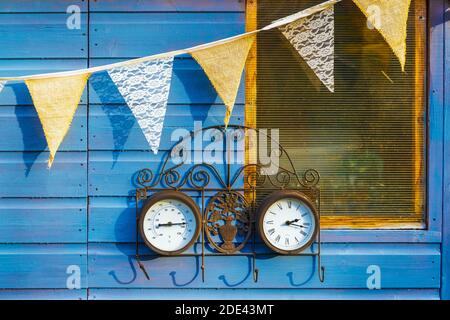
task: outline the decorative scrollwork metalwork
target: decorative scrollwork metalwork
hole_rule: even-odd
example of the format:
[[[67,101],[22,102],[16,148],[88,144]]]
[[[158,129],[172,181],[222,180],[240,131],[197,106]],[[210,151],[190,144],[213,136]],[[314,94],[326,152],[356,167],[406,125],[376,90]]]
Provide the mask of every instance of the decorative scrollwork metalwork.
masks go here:
[[[152,170],[146,168],[139,171],[136,178],[137,184],[143,187],[147,186],[153,180],[154,176]]]
[[[224,191],[216,194],[210,201],[205,211],[206,221],[206,234],[211,245],[220,252],[229,254],[241,250],[245,245],[250,237],[252,226],[252,222],[249,204],[241,193],[230,191]],[[242,239],[240,243],[236,245],[237,236],[240,236]]]
[[[178,154],[182,151],[183,139],[174,145],[166,154],[159,174],[155,175],[151,169],[144,169],[138,172],[136,180],[138,186],[149,189],[154,187],[177,189],[185,188],[204,189],[208,189],[210,184],[214,181],[215,190],[218,188],[235,189],[237,185],[241,186],[243,182],[248,187],[253,189],[262,188],[284,189],[301,187],[307,189],[314,189],[319,182],[320,178],[319,173],[314,169],[308,169],[300,177],[296,171],[293,162],[284,148],[276,140],[271,140],[277,147],[271,152],[276,152],[277,156],[287,159],[283,162],[288,164],[288,168],[279,166],[275,172],[269,170],[271,163],[262,165],[260,162],[242,165],[236,172],[232,173],[229,165],[226,165],[226,170],[224,174],[220,174],[214,164],[206,163],[198,163],[191,166],[186,170],[186,166],[190,165],[183,156],[181,162],[171,167],[169,161],[172,154]],[[233,130],[240,129],[238,140],[246,136],[246,130],[254,130],[259,134],[259,130],[241,126],[230,126],[227,128]],[[222,126],[214,126],[206,128],[200,130],[200,132],[213,129],[220,130],[225,137],[227,129]],[[186,138],[194,138],[199,132],[191,132]]]
[[[320,175],[318,171],[314,169],[309,169],[305,171],[302,178],[302,183],[304,186],[311,187],[316,187],[320,180]]]
[[[168,189],[185,192],[194,197],[199,197],[203,221],[202,226],[201,253],[191,253],[192,256],[201,256],[202,279],[204,279],[205,263],[205,256],[219,254],[252,256],[254,281],[258,280],[258,270],[256,266],[255,235],[253,234],[250,251],[241,251],[249,241],[255,225],[254,213],[257,206],[258,196],[281,190],[295,190],[303,193],[309,197],[319,209],[320,218],[320,190],[318,186],[321,177],[316,169],[310,169],[298,173],[291,158],[283,146],[267,135],[265,131],[242,126],[229,125],[228,127],[220,126],[213,126],[190,132],[186,137],[173,145],[171,149],[164,153],[162,163],[153,171],[147,168],[140,170],[135,176],[136,192],[136,222],[139,215],[139,201],[146,198],[149,193],[164,191]],[[224,170],[219,170],[217,164],[204,162],[191,164],[188,160],[190,150],[184,150],[185,139],[194,139],[196,135],[213,129],[217,130],[215,137],[226,137],[223,150]],[[241,165],[236,169],[229,164],[232,157],[231,151],[237,143],[242,143],[242,146],[251,145],[246,139],[261,134],[265,135],[266,141],[271,141],[270,163],[250,162]],[[320,262],[320,231],[317,240],[318,248],[317,252],[308,255],[318,256],[318,262],[319,280],[323,281],[323,268]],[[148,278],[145,268],[140,259],[138,228],[136,225],[136,258],[140,267]],[[219,253],[206,253],[205,248],[207,243]],[[272,164],[273,157],[278,157],[278,161],[273,171]]]

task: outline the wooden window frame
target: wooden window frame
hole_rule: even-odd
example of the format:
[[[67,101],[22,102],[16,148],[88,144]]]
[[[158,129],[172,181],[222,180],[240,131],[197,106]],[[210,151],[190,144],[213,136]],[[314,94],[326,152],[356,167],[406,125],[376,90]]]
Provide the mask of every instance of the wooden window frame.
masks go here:
[[[425,190],[425,196],[417,204],[424,212],[424,217],[420,220],[415,216],[410,218],[402,216],[387,215],[373,216],[322,216],[321,223],[322,228],[327,229],[344,229],[353,230],[357,229],[376,230],[406,230],[421,232],[435,229],[434,224],[438,221],[434,214],[430,213],[430,206],[425,205],[430,201],[430,193],[433,189],[428,178],[431,167],[434,163],[427,163],[424,171],[427,178],[427,184]],[[418,30],[424,31],[417,33],[415,51],[416,49],[416,57],[429,57],[430,52],[426,52],[429,46],[427,42],[432,36],[429,26],[433,24],[432,17],[432,12],[436,3],[432,4],[434,1],[415,2],[415,7],[411,8],[410,13],[410,18],[414,16]],[[256,114],[257,110],[256,99],[257,88],[256,84],[257,76],[257,43],[256,41],[249,54],[246,67],[246,92],[245,125],[249,127],[256,127]],[[246,30],[251,31],[257,29],[257,0],[248,0],[246,3]],[[418,85],[425,83],[426,62],[424,59],[416,58],[415,65],[415,80]],[[425,90],[416,90],[415,107],[416,112],[420,112],[424,104],[426,104],[426,93],[432,91],[423,89]],[[423,158],[422,152],[416,147],[416,164],[415,179],[420,179]],[[247,145],[246,160],[248,162],[256,156],[256,151]],[[430,129],[428,124],[424,131],[428,133],[425,140],[426,154],[430,153],[430,147],[427,143],[429,140]],[[415,121],[416,131],[416,135],[420,134],[419,124]],[[422,26],[425,16],[428,23],[426,29]],[[416,192],[421,193],[419,186]],[[429,125],[430,119],[427,120]],[[430,112],[429,108],[425,108]]]

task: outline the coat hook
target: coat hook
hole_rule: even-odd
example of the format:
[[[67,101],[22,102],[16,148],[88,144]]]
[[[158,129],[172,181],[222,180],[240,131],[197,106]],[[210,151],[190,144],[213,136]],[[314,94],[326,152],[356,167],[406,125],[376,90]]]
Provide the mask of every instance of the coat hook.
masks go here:
[[[259,270],[260,269],[255,268],[253,272],[253,279],[255,283],[258,282]]]
[[[318,271],[319,278],[320,282],[322,282],[323,283],[325,279],[325,267],[323,266],[322,265]]]
[[[150,278],[144,266],[140,260],[139,256],[138,258],[137,256],[137,260],[139,267],[143,272],[147,280],[150,280]]]

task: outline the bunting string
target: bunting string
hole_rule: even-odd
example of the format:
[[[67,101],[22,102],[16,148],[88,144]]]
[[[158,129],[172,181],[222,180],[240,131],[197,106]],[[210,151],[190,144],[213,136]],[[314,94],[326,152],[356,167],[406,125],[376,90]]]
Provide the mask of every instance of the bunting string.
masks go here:
[[[225,43],[209,48],[198,49],[190,52],[196,61],[201,65],[214,87],[226,106],[226,113],[224,122],[226,127],[228,125],[238,92],[242,74],[248,54],[255,39],[256,35],[252,34],[240,38],[234,41]]]
[[[8,81],[25,81],[41,122],[50,153],[48,166],[51,167],[56,153],[69,129],[81,97],[89,77],[94,72],[107,71],[123,98],[135,117],[152,151],[156,154],[159,148],[170,90],[174,57],[183,54],[190,54],[202,68],[225,105],[226,109],[224,124],[228,125],[240,86],[242,75],[249,52],[259,32],[276,29],[280,31],[329,91],[334,92],[334,5],[342,0],[329,0],[273,22],[263,28],[231,37],[187,48],[96,67],[76,70],[14,77],[0,77],[0,93]],[[384,38],[400,62],[402,70],[404,71],[406,56],[406,34],[409,9],[411,0],[352,0]],[[373,14],[374,7],[378,8],[379,16],[377,21]]]
[[[25,81],[32,98],[44,131],[50,153],[47,167],[51,167],[58,149],[68,131],[90,74],[82,74],[73,76],[43,79],[30,79]]]
[[[151,61],[147,61],[137,65],[120,67],[109,70],[108,73],[130,108],[143,132],[145,137],[155,155],[158,152],[169,93],[172,74],[173,62],[173,57],[168,57]]]
[[[343,0],[330,0],[306,9],[297,13],[278,20],[262,28],[234,36],[211,42],[187,48],[143,57],[106,65],[75,70],[41,74],[12,77],[0,77],[0,81],[9,80],[14,81],[32,79],[48,78],[53,77],[62,77],[83,74],[90,74],[103,71],[107,71],[110,69],[137,64],[148,61],[164,58],[173,57],[202,49],[210,48],[221,44],[228,43],[253,34],[274,29],[294,21],[300,18],[306,17],[322,10]]]
[[[352,0],[359,8],[367,18],[370,23],[377,29],[389,45],[398,59],[401,65],[402,71],[404,71],[406,59],[406,49],[407,23],[411,1],[412,0]]]
[[[334,93],[334,6],[331,6],[304,18],[299,19],[293,22],[278,28],[289,41],[317,76],[330,91]]]

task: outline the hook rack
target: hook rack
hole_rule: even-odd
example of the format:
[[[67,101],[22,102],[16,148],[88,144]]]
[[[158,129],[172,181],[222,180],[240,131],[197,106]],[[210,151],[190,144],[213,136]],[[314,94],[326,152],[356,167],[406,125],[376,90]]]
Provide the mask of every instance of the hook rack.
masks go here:
[[[313,169],[306,170],[302,177],[298,176],[291,159],[284,148],[276,141],[263,133],[273,143],[279,147],[280,157],[285,156],[290,166],[289,170],[281,167],[274,176],[260,174],[266,166],[259,163],[243,165],[232,175],[231,170],[229,141],[225,138],[226,162],[225,180],[213,165],[204,162],[193,165],[182,175],[179,169],[186,165],[184,161],[173,166],[169,167],[169,160],[173,152],[177,152],[180,145],[184,139],[176,144],[167,152],[159,174],[155,175],[151,169],[143,169],[138,172],[136,179],[137,186],[135,195],[136,207],[136,227],[135,258],[141,270],[147,279],[152,280],[141,259],[144,255],[139,252],[139,204],[141,200],[146,200],[152,193],[169,190],[174,190],[201,197],[201,234],[200,238],[201,253],[182,253],[178,255],[168,257],[194,257],[201,258],[201,276],[204,283],[206,270],[205,258],[215,256],[248,256],[251,260],[253,281],[258,283],[260,272],[257,266],[257,255],[276,256],[276,252],[260,254],[256,251],[256,221],[255,216],[257,205],[257,192],[271,192],[279,190],[293,190],[301,192],[309,197],[316,205],[318,213],[319,229],[314,242],[317,246],[317,250],[312,252],[301,252],[292,256],[311,256],[317,258],[317,273],[320,281],[325,282],[325,268],[321,265],[320,212],[320,190],[318,184],[320,177],[318,172]],[[232,214],[226,218],[234,221],[234,227],[243,232],[243,241],[236,246],[232,241],[236,240],[234,231],[234,238],[224,239],[227,235],[223,233],[221,242],[214,240],[212,234],[217,236],[218,232],[212,224],[210,217],[216,206],[223,206],[225,202],[228,206],[232,203],[233,209],[240,207],[240,213],[247,218],[240,221]],[[260,130],[241,126],[230,125],[226,128],[222,126],[214,126],[191,132],[187,138],[192,138],[201,132],[215,129],[227,136],[227,130],[242,130],[241,139],[245,139],[247,130],[253,130],[260,135]],[[248,253],[241,250],[250,242],[251,249]],[[206,244],[213,248],[216,252],[206,252]],[[245,187],[239,186],[235,187],[242,177]],[[213,179],[218,186],[209,186]],[[210,198],[207,204],[206,197]]]

